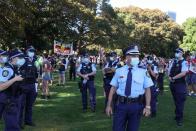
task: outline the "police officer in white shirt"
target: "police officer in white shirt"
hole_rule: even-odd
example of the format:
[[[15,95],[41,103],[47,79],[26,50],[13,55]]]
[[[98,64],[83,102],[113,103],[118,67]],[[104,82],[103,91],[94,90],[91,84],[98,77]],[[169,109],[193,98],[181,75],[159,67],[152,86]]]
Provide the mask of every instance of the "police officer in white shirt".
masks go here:
[[[112,104],[113,94],[117,93],[117,100],[115,104],[115,110],[113,120],[113,131],[138,131],[140,122],[140,119],[142,115],[142,111],[143,109],[143,113],[146,117],[150,115],[150,108],[151,110],[150,104],[151,96],[150,87],[154,85],[146,69],[142,68],[138,66],[139,62],[139,54],[140,54],[137,46],[132,46],[127,49],[125,54],[126,56],[126,65],[116,70],[115,74],[111,82],[112,87],[110,91],[108,102],[106,110],[107,115],[109,116],[113,114],[112,108]],[[144,109],[143,98],[144,96],[146,105]]]

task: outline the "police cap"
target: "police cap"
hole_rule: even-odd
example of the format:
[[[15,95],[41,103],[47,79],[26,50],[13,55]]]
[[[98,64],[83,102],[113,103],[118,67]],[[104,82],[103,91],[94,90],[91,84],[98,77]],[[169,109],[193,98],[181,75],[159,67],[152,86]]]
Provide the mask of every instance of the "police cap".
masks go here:
[[[139,46],[133,45],[135,46],[131,46],[126,49],[125,48],[124,54],[127,55],[140,55],[140,53],[138,47]]]
[[[10,60],[11,59],[17,57],[25,57],[23,52],[22,51],[18,49],[15,49],[11,51],[9,55]]]
[[[177,48],[175,51],[175,52],[179,52],[183,54],[184,52],[185,51],[181,48]]]
[[[36,51],[34,47],[33,46],[29,46],[27,49],[27,51],[34,52]]]
[[[109,56],[113,57],[117,56],[117,53],[113,51],[109,53]]]

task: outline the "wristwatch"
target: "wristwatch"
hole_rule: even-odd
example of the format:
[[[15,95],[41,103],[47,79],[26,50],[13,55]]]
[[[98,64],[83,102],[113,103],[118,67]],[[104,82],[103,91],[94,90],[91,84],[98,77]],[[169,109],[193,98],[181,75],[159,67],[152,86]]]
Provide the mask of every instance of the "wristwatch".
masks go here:
[[[145,108],[150,109],[151,109],[151,106],[145,106]]]

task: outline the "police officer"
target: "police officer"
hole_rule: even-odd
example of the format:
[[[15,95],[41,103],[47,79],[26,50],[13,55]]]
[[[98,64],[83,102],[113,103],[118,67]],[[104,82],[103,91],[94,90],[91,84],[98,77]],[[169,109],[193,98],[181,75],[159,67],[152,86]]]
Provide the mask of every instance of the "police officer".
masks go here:
[[[147,59],[147,67],[148,73],[149,73],[152,80],[154,84],[150,89],[151,89],[151,117],[156,117],[157,107],[157,103],[156,105],[158,93],[157,90],[157,82],[158,74],[158,70],[157,66],[158,66],[156,62],[154,60],[152,56],[148,56]]]
[[[35,52],[35,48],[33,46],[29,46],[26,51],[26,55],[27,55],[25,58],[26,61],[25,64],[19,69],[24,72],[25,76],[25,81],[23,91],[23,98],[21,108],[20,121],[20,125],[23,129],[23,113],[24,115],[24,124],[27,125],[31,126],[35,126],[35,125],[32,120],[33,106],[34,103],[36,99],[37,93],[36,85],[38,76],[38,72],[35,64],[37,57],[36,59]]]
[[[143,111],[144,116],[149,116],[150,114],[150,102],[151,96],[150,87],[154,85],[146,69],[138,67],[139,61],[139,54],[140,54],[137,46],[133,46],[128,48],[125,52],[126,58],[126,65],[122,67],[117,69],[113,78],[111,82],[112,87],[110,91],[108,102],[106,110],[107,115],[109,116],[113,113],[112,106],[112,98],[114,93],[116,92],[118,97],[117,99],[113,120],[113,131],[138,131],[139,127],[140,119],[142,114],[143,104],[143,97],[145,93],[146,103],[146,105]]]
[[[183,55],[184,52],[183,49],[179,48],[178,47],[175,51],[175,57],[172,61],[169,67],[169,73],[170,87],[173,98],[175,105],[175,119],[178,127],[183,125],[183,116],[184,106],[186,98],[186,86],[185,77],[188,70],[188,65],[186,61],[184,60]]]
[[[71,56],[69,62],[70,67],[69,74],[70,80],[72,80],[72,76],[75,82],[76,76],[76,60],[77,60],[75,56]]]
[[[81,77],[81,87],[82,85],[81,89],[82,99],[83,108],[83,112],[86,112],[87,108],[87,88],[89,91],[90,96],[90,101],[91,111],[94,112],[95,112],[96,102],[96,91],[94,83],[94,78],[96,74],[96,69],[95,65],[90,62],[89,55],[86,53],[85,53],[82,59],[82,63],[80,65],[77,70],[77,74]]]
[[[9,79],[6,77],[10,77],[9,76],[7,72],[3,70],[6,65],[5,64],[7,63],[8,59],[8,53],[6,51],[2,50],[0,50],[0,78],[1,82],[6,82],[4,81]],[[7,95],[3,92],[0,92],[0,118],[1,120],[2,116],[5,104],[4,104],[6,96]],[[3,90],[5,89],[0,89]],[[3,80],[4,79],[6,80]]]
[[[0,85],[3,85],[9,87],[9,88],[5,90],[6,97],[5,102],[4,112],[3,116],[5,123],[5,131],[20,131],[19,120],[20,109],[21,103],[21,90],[20,83],[16,81],[21,81],[24,79],[20,76],[16,76],[18,75],[18,68],[24,64],[25,62],[24,55],[21,51],[17,50],[13,50],[10,54],[9,62],[2,70],[0,74],[1,82],[5,82],[4,83]]]
[[[118,67],[119,61],[117,58],[117,53],[115,52],[110,52],[108,56],[107,56],[108,58],[106,59],[107,61],[105,65],[105,66],[102,71],[103,71],[103,76],[104,76],[103,80],[104,84],[104,89],[106,97],[105,100],[105,108],[106,108],[108,100],[108,98],[111,86],[110,83],[112,79],[116,69]]]

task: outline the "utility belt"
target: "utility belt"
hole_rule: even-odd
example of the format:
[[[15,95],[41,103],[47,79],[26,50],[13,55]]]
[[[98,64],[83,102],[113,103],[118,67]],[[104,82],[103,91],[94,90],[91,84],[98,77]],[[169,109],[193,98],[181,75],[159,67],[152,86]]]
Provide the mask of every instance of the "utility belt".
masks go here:
[[[89,78],[90,79],[86,81],[94,81],[94,76],[90,76]],[[81,82],[82,81],[85,79],[81,78]]]
[[[128,104],[134,103],[138,103],[143,104],[144,100],[144,95],[139,95],[139,97],[134,98],[130,98],[123,96],[117,95],[117,103]]]

